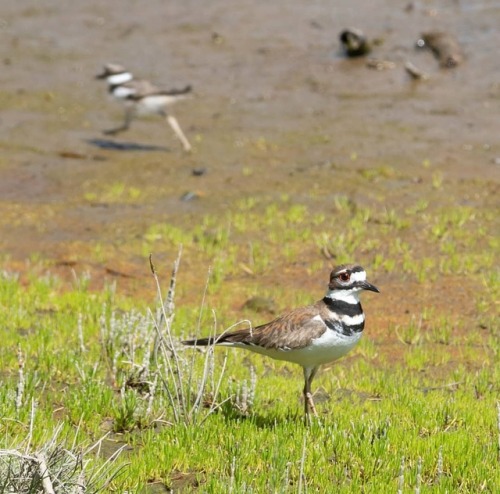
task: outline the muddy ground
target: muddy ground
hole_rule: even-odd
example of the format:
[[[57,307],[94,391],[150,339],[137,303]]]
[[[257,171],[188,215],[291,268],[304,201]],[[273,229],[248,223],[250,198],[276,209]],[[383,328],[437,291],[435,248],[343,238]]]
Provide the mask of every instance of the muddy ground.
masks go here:
[[[500,5],[493,1],[439,1],[265,2],[126,0],[61,2],[57,0],[4,0],[0,16],[1,62],[0,247],[5,265],[24,270],[28,259],[47,258],[54,261],[54,270],[64,272],[81,262],[98,276],[112,277],[118,272],[150,280],[146,262],[141,253],[118,248],[113,259],[95,260],[90,253],[95,243],[125,245],[128,239],[143,235],[149,225],[167,221],[177,224],[195,223],[202,215],[230,208],[243,196],[269,201],[286,193],[320,211],[330,211],[333,196],[342,193],[361,203],[383,199],[395,210],[416,202],[422,193],[418,184],[437,173],[454,185],[455,197],[442,197],[446,201],[498,209],[498,185],[500,181],[500,141],[499,136],[500,74]],[[174,113],[194,146],[194,153],[185,155],[166,124],[154,116],[135,122],[129,132],[111,139],[100,132],[120,123],[121,109],[107,98],[105,85],[92,79],[106,61],[121,63],[137,74],[168,88],[192,83],[196,97],[178,105]],[[454,69],[442,69],[431,52],[415,50],[415,43],[422,31],[444,30],[457,37],[465,53],[465,62]],[[394,67],[375,71],[367,67],[366,58],[345,59],[337,38],[342,29],[352,26],[360,28],[377,43],[369,57],[393,62]],[[409,60],[431,77],[428,81],[412,81],[402,66]],[[392,170],[375,183],[363,179],[359,169]],[[190,191],[197,197],[192,200],[181,200]],[[203,175],[195,176],[192,169],[203,169]]]

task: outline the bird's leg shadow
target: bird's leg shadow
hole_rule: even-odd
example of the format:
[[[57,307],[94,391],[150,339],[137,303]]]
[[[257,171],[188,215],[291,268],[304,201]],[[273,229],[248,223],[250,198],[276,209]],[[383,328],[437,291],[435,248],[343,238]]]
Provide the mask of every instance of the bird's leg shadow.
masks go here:
[[[104,130],[103,133],[105,135],[115,135],[121,132],[128,130],[132,121],[136,117],[136,112],[133,107],[128,107],[125,111],[125,116],[123,124],[120,126],[112,129]]]

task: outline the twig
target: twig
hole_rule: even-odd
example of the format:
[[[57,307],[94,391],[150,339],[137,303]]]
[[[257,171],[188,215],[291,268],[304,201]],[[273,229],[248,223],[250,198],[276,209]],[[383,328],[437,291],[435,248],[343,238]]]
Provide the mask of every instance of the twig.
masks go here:
[[[420,456],[418,459],[417,466],[416,483],[415,490],[415,494],[420,494],[422,475],[422,459]]]
[[[436,483],[439,483],[441,478],[443,474],[443,461],[442,446],[440,446],[438,451],[437,470],[437,476]]]
[[[44,456],[40,453],[36,453],[35,457],[38,463],[38,467],[39,473],[41,477],[43,489],[45,494],[55,494],[52,482],[50,478],[49,472]]]
[[[174,386],[183,411],[186,412],[187,405],[182,382],[182,373],[178,353],[175,349],[171,331],[170,323],[173,318],[173,313],[167,314],[167,308],[163,302],[163,300],[160,283],[150,254],[150,266],[156,284],[157,290],[161,305],[161,317],[159,323],[155,325],[157,332],[157,338],[155,344],[155,358],[157,357],[156,350],[158,343],[162,346],[165,354],[167,349],[171,352],[174,361],[176,373],[172,371],[168,357],[165,358],[169,366],[170,375],[174,378],[174,382],[177,381]],[[178,256],[174,264],[172,273],[172,277],[176,276],[179,265],[182,252],[182,248],[180,245]],[[173,308],[173,299],[175,288],[175,281],[171,280],[169,292],[171,298],[170,307]],[[162,322],[166,323],[165,324],[168,341],[164,339],[161,329]]]
[[[233,456],[231,464],[230,479],[229,487],[228,489],[228,493],[231,494],[233,493],[235,480],[236,461],[236,457],[234,456]]]
[[[402,456],[399,473],[398,489],[397,494],[401,494],[403,493],[404,485],[404,476],[405,464],[405,460],[404,456]]]
[[[34,424],[36,407],[34,399],[32,399],[32,403],[31,410],[29,428],[28,436],[26,444],[26,453],[29,451],[31,444],[33,433]]]
[[[204,391],[206,379],[206,375],[208,368],[208,353],[205,358],[202,383],[198,387],[198,394],[195,399],[193,407],[191,408],[191,412],[196,409],[202,398]],[[209,282],[211,274],[211,269],[209,268],[207,277],[203,292],[201,304],[198,318],[197,329],[197,333],[200,330],[203,311],[203,309],[205,306],[206,298],[208,291]],[[191,397],[190,391],[192,388],[192,379],[194,375],[191,371],[189,377],[187,387],[189,395],[189,400]],[[213,313],[214,321],[214,337],[216,333],[216,328],[217,322],[215,313]],[[194,351],[193,353],[191,363],[191,369],[193,369],[194,363]],[[213,352],[213,346],[210,346],[208,351]]]
[[[77,329],[80,348],[80,353],[85,353],[86,349],[84,344],[83,329],[83,317],[81,311],[78,315]]]

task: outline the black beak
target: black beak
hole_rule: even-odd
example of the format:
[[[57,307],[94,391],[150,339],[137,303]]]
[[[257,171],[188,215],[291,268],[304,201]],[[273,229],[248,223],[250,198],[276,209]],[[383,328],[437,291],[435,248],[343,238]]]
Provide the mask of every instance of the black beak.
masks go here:
[[[380,290],[374,285],[366,281],[362,281],[359,286],[365,290],[372,291],[378,293],[380,293]]]

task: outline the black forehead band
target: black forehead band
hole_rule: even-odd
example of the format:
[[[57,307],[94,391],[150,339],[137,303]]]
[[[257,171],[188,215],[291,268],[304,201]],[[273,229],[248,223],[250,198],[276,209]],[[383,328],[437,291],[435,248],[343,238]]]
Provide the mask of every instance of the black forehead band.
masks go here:
[[[351,273],[362,272],[365,270],[360,266],[355,266],[350,269]]]

